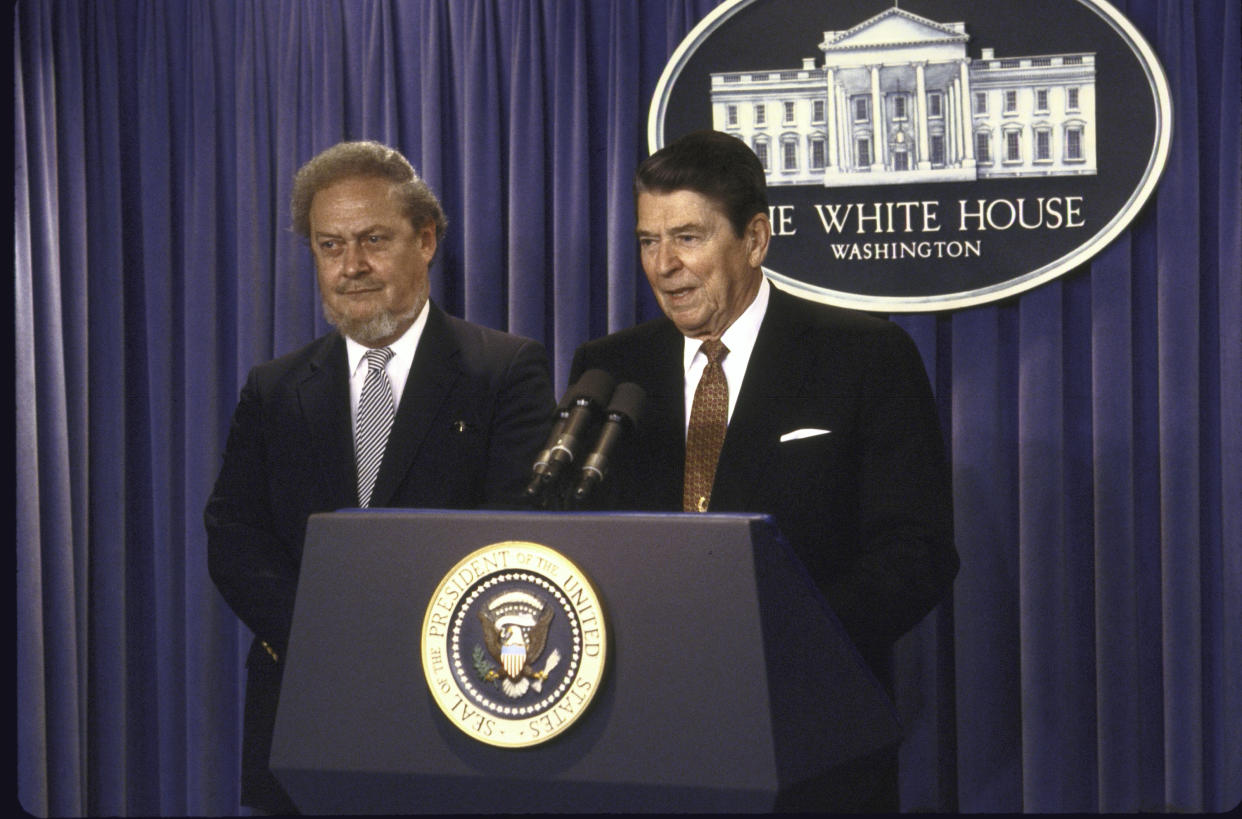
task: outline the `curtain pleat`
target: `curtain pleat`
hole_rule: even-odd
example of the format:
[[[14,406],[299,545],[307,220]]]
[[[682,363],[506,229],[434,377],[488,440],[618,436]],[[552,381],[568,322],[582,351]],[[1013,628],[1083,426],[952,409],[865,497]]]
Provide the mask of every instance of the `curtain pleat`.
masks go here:
[[[503,193],[506,234],[507,275],[506,284],[508,294],[506,322],[510,331],[533,338],[545,339],[552,336],[554,313],[550,306],[552,289],[546,276],[551,264],[548,243],[550,220],[544,208],[532,206],[540,201],[548,166],[547,100],[545,66],[546,22],[541,4],[525,3],[517,6],[513,13],[506,118],[509,133],[505,142],[508,182]]]
[[[952,316],[952,401],[951,456],[953,466],[955,539],[963,561],[953,592],[956,633],[956,697],[960,810],[967,812],[1013,810],[1022,803],[1022,711],[1018,527],[1019,513],[1017,466],[1018,391],[1016,374],[1017,310],[1009,306],[972,308]],[[970,613],[987,610],[988,617],[970,617]]]
[[[58,170],[56,68],[53,62],[54,23],[46,8],[15,9],[16,23],[27,27],[28,38],[14,45],[16,115],[14,119],[15,180],[15,386],[18,433],[16,445],[17,558],[18,690],[29,695],[17,710],[17,739],[35,754],[32,764],[19,767],[18,788],[29,796],[29,804],[43,811],[81,812],[83,803],[81,707],[82,671],[77,644],[81,639],[74,522],[73,469],[70,424],[69,412],[62,302],[73,303],[72,291],[63,298],[59,250],[61,231]]]
[[[588,7],[583,4],[552,2],[545,6],[555,48],[548,52],[551,75],[550,82],[549,143],[551,150],[548,179],[551,189],[547,193],[551,219],[551,265],[547,273],[551,281],[553,310],[558,319],[549,348],[555,384],[562,385],[566,382],[572,354],[580,342],[576,328],[591,326],[592,286],[597,274],[591,261],[591,237],[589,231],[589,218],[591,207],[588,160],[589,141],[586,106],[586,16]]]
[[[244,661],[249,638],[208,578],[202,517],[241,385],[250,366],[296,349],[326,330],[307,244],[290,231],[289,194],[294,171],[314,153],[342,139],[375,139],[399,146],[443,201],[450,224],[431,274],[432,298],[452,313],[538,339],[548,347],[559,393],[577,344],[659,314],[635,254],[631,173],[646,153],[647,107],[669,55],[720,0],[68,0],[14,4],[16,543],[18,795],[35,815],[237,814]],[[1242,798],[1242,382],[1242,129],[1238,0],[1118,0],[1161,59],[1173,92],[1173,147],[1154,199],[1113,243],[1082,268],[1012,299],[950,313],[895,316],[923,353],[952,456],[956,538],[963,565],[950,599],[896,645],[896,700],[907,734],[900,753],[905,810],[1104,812],[1226,810]]]
[[[162,639],[166,634],[185,635],[187,606],[196,593],[186,585],[186,543],[180,523],[187,513],[182,472],[176,467],[186,428],[178,410],[184,395],[183,336],[175,330],[186,323],[180,294],[184,267],[173,262],[180,240],[179,221],[172,218],[177,198],[173,191],[174,155],[171,73],[176,67],[168,53],[169,31],[166,6],[149,3],[140,10],[134,37],[138,127],[134,173],[138,207],[130,209],[126,230],[137,246],[142,264],[132,275],[142,307],[140,327],[129,326],[136,361],[140,361],[133,398],[145,439],[130,452],[142,474],[137,481],[152,488],[143,500],[147,508],[131,503],[145,527],[144,540],[158,546],[150,551],[126,550],[135,564],[133,577],[144,590],[141,627],[136,635],[144,650],[130,662],[131,674],[136,665],[144,682],[146,706],[158,729],[140,769],[155,771],[153,791],[143,794],[153,808],[162,804],[182,813],[188,763],[186,751],[185,639]]]
[[[1162,605],[1165,786],[1167,804],[1203,806],[1202,636],[1199,417],[1201,379],[1199,326],[1201,285],[1198,253],[1185,252],[1200,245],[1199,178],[1197,105],[1174,106],[1173,126],[1179,137],[1172,146],[1156,216],[1160,228],[1156,248],[1159,345],[1157,366],[1159,375],[1159,450]],[[1156,43],[1178,99],[1196,99],[1198,91],[1195,63],[1194,8],[1183,3],[1164,5]]]
[[[1147,746],[1142,741],[1139,690],[1135,685],[1140,667],[1141,637],[1137,615],[1140,606],[1135,531],[1134,435],[1136,430],[1131,405],[1134,390],[1130,267],[1131,239],[1124,234],[1095,260],[1092,271],[1092,394],[1093,527],[1096,607],[1093,619],[1096,657],[1095,681],[1099,730],[1096,744],[1099,784],[1099,807],[1102,812],[1129,812],[1137,809],[1142,780],[1141,749]]]
[[[1212,396],[1219,396],[1218,439],[1208,439],[1207,446],[1215,447],[1214,464],[1220,479],[1212,513],[1214,540],[1208,544],[1205,571],[1213,607],[1205,621],[1210,665],[1209,694],[1204,704],[1209,752],[1205,761],[1206,805],[1228,806],[1240,797],[1236,771],[1242,771],[1242,746],[1236,727],[1242,724],[1242,618],[1232,616],[1242,598],[1242,476],[1237,464],[1242,461],[1242,391],[1237,374],[1242,372],[1242,245],[1242,189],[1238,159],[1235,155],[1242,133],[1242,63],[1236,36],[1219,43],[1210,34],[1215,31],[1235,32],[1242,29],[1242,3],[1225,3],[1216,29],[1216,17],[1200,16],[1200,46],[1212,45],[1204,51],[1215,59],[1203,65],[1202,75],[1220,79],[1215,91],[1209,84],[1202,108],[1207,137],[1204,141],[1216,155],[1208,178],[1207,213],[1214,221],[1216,242],[1203,242],[1202,250],[1212,271],[1217,302],[1205,325],[1205,335],[1218,340],[1216,367],[1207,374]]]
[[[486,4],[475,4],[469,7],[464,27],[465,41],[459,57],[460,65],[462,112],[460,131],[463,143],[462,186],[451,196],[456,208],[463,213],[458,224],[463,247],[462,269],[464,318],[490,326],[507,329],[508,291],[506,284],[506,200],[500,183],[506,178],[505,155],[508,121],[502,106],[502,80],[497,13],[494,7]]]
[[[433,1],[416,6],[421,16],[407,24],[406,32],[417,32],[418,59],[414,85],[418,96],[411,95],[407,116],[411,123],[408,132],[415,137],[409,158],[432,189],[440,194],[449,222],[448,242],[438,250],[438,262],[431,270],[431,297],[451,312],[460,315],[462,308],[461,285],[445,271],[460,269],[461,251],[459,213],[448,200],[448,193],[457,189],[454,175],[462,160],[461,148],[451,123],[455,120],[455,93],[441,93],[441,88],[449,88],[454,72],[449,24],[449,2]]]
[[[142,458],[133,440],[146,432],[129,420],[132,412],[127,395],[141,395],[133,382],[132,345],[128,344],[126,315],[137,285],[122,274],[128,267],[123,216],[123,153],[121,89],[134,81],[121,71],[117,9],[106,5],[83,5],[83,60],[85,154],[77,171],[85,178],[87,199],[83,223],[86,243],[85,268],[72,272],[70,281],[88,292],[89,512],[90,621],[86,637],[89,641],[87,759],[109,754],[110,764],[85,770],[89,790],[84,808],[90,812],[121,813],[147,806],[151,780],[138,773],[150,742],[137,736],[148,716],[138,710],[143,695],[140,668],[142,651],[129,627],[141,624],[141,596],[127,564],[150,550],[128,550],[125,545],[132,535],[138,544],[140,523],[130,512],[126,487],[133,463]],[[90,169],[113,169],[109,175],[92,175]]]

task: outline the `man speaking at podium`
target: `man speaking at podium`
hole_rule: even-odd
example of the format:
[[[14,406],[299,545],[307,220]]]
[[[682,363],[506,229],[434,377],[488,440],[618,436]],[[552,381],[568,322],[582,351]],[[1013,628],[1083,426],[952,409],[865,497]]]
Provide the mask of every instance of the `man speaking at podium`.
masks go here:
[[[295,176],[292,199],[294,230],[311,241],[324,313],[337,329],[302,349],[252,369],[235,412],[221,471],[205,512],[210,574],[231,608],[256,636],[249,655],[244,724],[241,803],[272,813],[291,813],[295,808],[267,766],[307,518],[312,513],[350,507],[498,508],[523,506],[527,468],[547,437],[555,404],[545,351],[540,344],[450,317],[429,301],[428,269],[444,233],[445,217],[436,197],[399,152],[373,142],[339,143],[308,162]]]
[[[595,500],[602,509],[769,513],[806,567],[865,659],[891,692],[891,648],[896,639],[920,621],[948,591],[959,564],[952,538],[951,483],[934,401],[917,347],[897,325],[867,315],[802,300],[771,287],[761,270],[771,236],[764,168],[744,142],[719,132],[700,131],[669,144],[638,166],[635,182],[638,238],[642,267],[665,317],[586,343],[575,352],[570,381],[595,368],[646,390],[647,407],[634,439],[617,456]],[[861,784],[863,809],[897,811],[895,754],[872,767]]]

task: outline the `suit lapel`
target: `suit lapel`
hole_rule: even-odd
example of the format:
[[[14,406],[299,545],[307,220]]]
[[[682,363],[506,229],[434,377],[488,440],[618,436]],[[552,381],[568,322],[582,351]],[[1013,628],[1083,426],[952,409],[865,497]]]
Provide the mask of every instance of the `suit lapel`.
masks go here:
[[[645,431],[642,456],[650,463],[638,480],[656,482],[646,490],[647,496],[654,499],[658,508],[681,508],[685,453],[684,367],[683,362],[684,338],[672,323],[661,322],[643,361],[637,362],[639,369],[653,367],[653,377],[650,381],[646,416],[640,425]]]
[[[460,376],[459,347],[442,312],[434,304],[430,304],[428,318],[415,354],[372,494],[371,507],[387,506],[411,467],[420,448],[429,434],[438,410]]]
[[[767,462],[775,455],[775,443],[785,419],[779,411],[780,399],[789,399],[799,395],[805,372],[812,366],[810,351],[804,337],[810,327],[799,320],[789,300],[794,299],[773,287],[768,307],[748,363],[736,406],[729,424],[717,469],[712,498],[712,509],[719,511],[744,507],[745,499],[754,497],[753,475],[769,474]]]
[[[331,508],[351,507],[357,504],[356,471],[350,413],[348,366],[344,338],[334,333],[325,340],[321,348],[309,361],[306,373],[297,386],[299,404],[308,426],[325,494],[325,505]]]

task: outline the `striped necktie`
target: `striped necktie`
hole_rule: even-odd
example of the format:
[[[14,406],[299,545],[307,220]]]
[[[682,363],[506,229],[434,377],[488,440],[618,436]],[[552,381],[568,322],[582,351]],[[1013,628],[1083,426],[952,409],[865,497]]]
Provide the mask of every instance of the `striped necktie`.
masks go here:
[[[706,512],[709,505],[716,468],[728,424],[728,387],[721,362],[729,351],[720,340],[707,340],[700,348],[708,360],[695,392],[687,434],[683,502],[683,512]]]
[[[355,438],[359,507],[368,507],[395,413],[395,406],[392,389],[385,367],[394,354],[390,347],[368,350],[364,357],[368,365],[368,372],[361,392],[356,421]]]

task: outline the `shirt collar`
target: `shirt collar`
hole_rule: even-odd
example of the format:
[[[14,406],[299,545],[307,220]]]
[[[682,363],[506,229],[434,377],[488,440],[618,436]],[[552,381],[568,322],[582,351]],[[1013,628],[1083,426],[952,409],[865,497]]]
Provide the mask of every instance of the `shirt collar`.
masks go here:
[[[766,277],[763,277],[756,295],[752,302],[736,320],[722,333],[721,340],[730,353],[725,360],[748,361],[756,340],[770,297],[770,285]],[[685,342],[683,349],[683,371],[688,373],[702,343],[700,340],[684,336]]]
[[[411,325],[399,338],[387,346],[393,350],[395,359],[406,361],[411,361],[426,323],[429,310],[430,300],[428,299]],[[357,373],[365,355],[371,348],[358,342],[346,336],[346,343],[349,371],[351,375]]]

